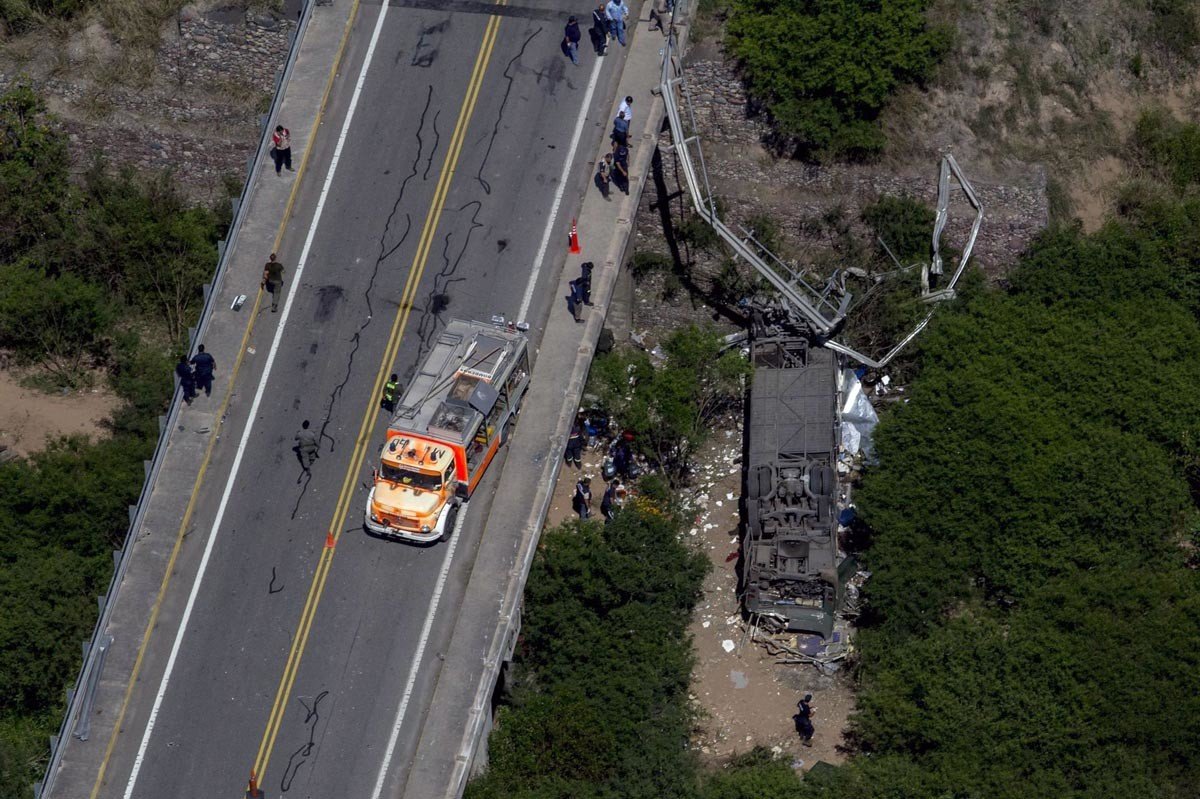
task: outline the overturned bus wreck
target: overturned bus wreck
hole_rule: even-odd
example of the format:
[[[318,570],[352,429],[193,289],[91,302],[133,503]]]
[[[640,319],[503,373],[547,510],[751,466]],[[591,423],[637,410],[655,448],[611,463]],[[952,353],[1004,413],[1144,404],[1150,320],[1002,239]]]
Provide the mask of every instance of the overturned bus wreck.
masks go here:
[[[745,609],[763,630],[814,634],[829,642],[845,595],[846,582],[855,572],[854,560],[840,556],[837,537],[839,488],[836,467],[839,436],[838,357],[828,349],[811,346],[806,338],[778,335],[754,340],[750,348],[754,371],[748,406],[744,478],[745,524],[742,541],[742,592]]]

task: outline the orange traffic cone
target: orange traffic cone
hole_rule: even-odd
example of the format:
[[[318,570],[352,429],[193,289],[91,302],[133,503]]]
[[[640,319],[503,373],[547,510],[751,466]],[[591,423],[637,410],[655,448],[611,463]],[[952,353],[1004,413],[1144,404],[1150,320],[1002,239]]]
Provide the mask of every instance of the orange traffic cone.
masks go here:
[[[576,219],[573,218],[571,228],[569,235],[569,252],[572,254],[581,254],[581,249],[577,232]]]
[[[264,795],[258,787],[256,775],[253,769],[250,774],[250,777],[246,794],[247,799],[258,799]]]
[[[335,538],[331,530],[328,531],[325,543],[325,547],[330,549],[334,548],[336,543]]]

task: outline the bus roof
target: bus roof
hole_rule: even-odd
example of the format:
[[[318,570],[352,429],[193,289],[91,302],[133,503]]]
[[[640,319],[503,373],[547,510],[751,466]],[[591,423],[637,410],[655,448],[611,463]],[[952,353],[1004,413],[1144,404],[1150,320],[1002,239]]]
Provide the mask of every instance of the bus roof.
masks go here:
[[[528,345],[524,334],[495,324],[454,319],[450,321],[434,343],[402,397],[390,425],[391,429],[435,438],[466,445],[482,419],[494,406],[501,386]]]

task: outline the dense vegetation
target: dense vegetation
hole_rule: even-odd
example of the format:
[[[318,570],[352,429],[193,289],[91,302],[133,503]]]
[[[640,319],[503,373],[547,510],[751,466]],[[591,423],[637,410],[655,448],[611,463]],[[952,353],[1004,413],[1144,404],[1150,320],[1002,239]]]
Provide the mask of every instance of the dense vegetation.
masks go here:
[[[686,631],[708,562],[679,540],[680,521],[643,500],[624,509],[611,524],[570,522],[545,533],[526,590],[522,637],[510,702],[502,709],[490,745],[490,769],[467,791],[471,799],[553,797],[662,797],[688,797],[695,765],[685,746],[692,723],[686,694],[692,665],[691,643]]]
[[[778,134],[779,145],[804,157],[868,158],[882,151],[885,140],[876,120],[890,95],[902,84],[924,81],[951,43],[948,28],[930,25],[925,16],[928,0],[784,0],[733,0],[728,27],[730,53],[739,61],[751,98],[766,110]]]
[[[128,173],[114,176],[97,164],[78,186],[69,180],[65,139],[47,118],[40,100],[29,88],[18,87],[0,96],[0,344],[42,385],[73,387],[104,378],[126,402],[111,421],[110,436],[98,441],[75,438],[57,442],[31,459],[0,465],[0,536],[4,554],[0,564],[0,797],[30,796],[30,786],[45,766],[47,735],[57,732],[66,689],[72,684],[80,664],[80,642],[90,636],[97,614],[96,596],[105,592],[112,566],[111,551],[121,545],[128,523],[127,506],[136,500],[144,478],[142,461],[151,454],[158,432],[155,416],[162,411],[171,391],[171,357],[199,310],[202,284],[216,263],[216,242],[227,219],[212,210],[188,207],[167,177],[145,184]]]
[[[922,346],[921,371],[905,404],[877,430],[878,463],[857,497],[874,535],[868,558],[870,615],[862,635],[862,688],[853,739],[864,754],[829,796],[940,795],[1007,797],[1189,796],[1200,781],[1200,583],[1194,562],[1199,443],[1195,432],[1200,402],[1192,387],[1200,377],[1200,288],[1195,279],[1200,202],[1149,202],[1091,236],[1067,228],[1046,233],[1011,276],[1011,290],[979,294],[940,320]]]

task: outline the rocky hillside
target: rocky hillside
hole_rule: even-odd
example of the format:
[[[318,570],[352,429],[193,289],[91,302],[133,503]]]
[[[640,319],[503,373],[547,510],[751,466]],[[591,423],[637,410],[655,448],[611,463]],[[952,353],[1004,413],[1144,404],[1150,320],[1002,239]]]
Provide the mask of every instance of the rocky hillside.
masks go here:
[[[269,107],[277,75],[284,65],[299,6],[295,1],[276,7],[167,3],[167,13],[151,14],[150,3],[142,11],[140,36],[96,11],[92,18],[48,25],[4,43],[0,53],[0,87],[27,80],[39,90],[70,136],[75,167],[81,170],[99,156],[114,164],[144,170],[173,169],[182,188],[197,201],[212,200],[227,190],[226,181],[240,181],[258,138],[260,117]]]

